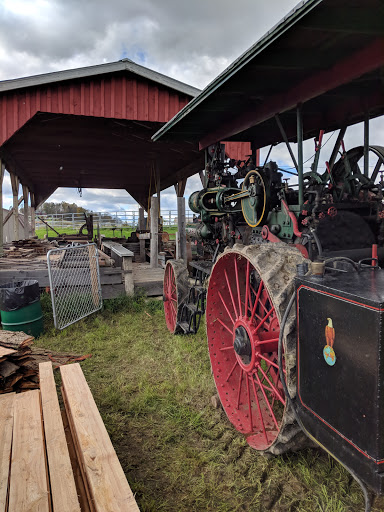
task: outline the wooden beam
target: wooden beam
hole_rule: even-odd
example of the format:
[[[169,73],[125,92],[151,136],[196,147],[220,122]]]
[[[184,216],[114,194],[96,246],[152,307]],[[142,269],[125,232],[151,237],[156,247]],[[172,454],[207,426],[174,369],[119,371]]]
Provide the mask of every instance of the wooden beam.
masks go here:
[[[187,258],[186,241],[186,234],[185,211],[185,197],[177,197],[178,224],[178,257],[186,262]]]
[[[150,222],[150,264],[151,268],[158,268],[158,233],[159,211],[159,205],[158,198],[153,195],[151,199]]]
[[[18,205],[19,207],[18,199],[19,181],[18,177],[14,174],[10,173],[11,182],[13,197],[13,205],[14,227],[14,239],[15,241],[19,240],[19,216]]]
[[[6,394],[0,395],[0,476],[0,512],[6,512],[7,498],[9,482],[9,476],[11,452],[13,424],[13,408],[15,393]]]
[[[203,137],[199,142],[200,150],[221,140],[225,140],[273,117],[277,113],[282,113],[288,110],[295,108],[298,103],[304,103],[312,99],[353,80],[375,69],[382,67],[382,59],[384,44],[384,38],[377,38],[374,42],[345,59],[337,62],[331,68],[313,74],[283,94],[280,93],[271,97],[256,109],[248,109],[236,117],[232,117],[228,122],[221,123],[218,129]]]
[[[47,472],[41,414],[40,393],[39,389],[16,394],[14,405],[14,419],[12,453],[8,512],[29,512],[33,511],[50,512],[48,477]]]
[[[79,364],[60,366],[66,409],[70,426],[85,477],[93,508],[97,512],[140,512],[135,499],[127,481],[102,419]]]
[[[48,462],[51,491],[53,508],[54,512],[80,512],[80,508],[73,474],[62,419],[51,362],[39,363],[39,371],[41,398],[44,423],[45,438]]]
[[[185,190],[187,181],[187,177],[184,177],[186,178],[182,178],[177,184],[177,188],[175,184],[175,186],[177,195],[177,197],[183,197]]]

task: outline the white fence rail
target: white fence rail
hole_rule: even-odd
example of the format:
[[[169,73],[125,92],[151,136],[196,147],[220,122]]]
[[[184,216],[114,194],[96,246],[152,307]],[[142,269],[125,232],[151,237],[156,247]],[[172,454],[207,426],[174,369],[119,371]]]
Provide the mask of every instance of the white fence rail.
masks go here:
[[[92,212],[95,230],[98,223],[101,229],[134,229],[138,226],[139,216],[138,211],[117,211],[115,212]],[[39,218],[39,217],[61,233],[66,230],[74,230],[78,231],[85,222],[84,213],[72,213],[62,214],[58,213],[52,214],[41,214],[37,213],[36,222],[36,229],[46,228],[46,225]],[[161,213],[164,227],[170,227],[177,226],[177,210],[162,210]],[[186,210],[186,222],[192,222],[194,213],[190,210]]]

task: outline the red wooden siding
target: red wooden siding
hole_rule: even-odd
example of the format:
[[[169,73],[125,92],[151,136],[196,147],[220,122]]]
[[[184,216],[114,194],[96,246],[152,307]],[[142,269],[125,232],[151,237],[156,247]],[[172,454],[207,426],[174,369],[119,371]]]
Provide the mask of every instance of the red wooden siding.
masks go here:
[[[183,94],[154,83],[133,77],[117,76],[109,76],[102,78],[36,87],[9,93],[0,94],[0,146],[33,116],[38,112],[56,113],[145,121],[149,121],[165,123],[171,119],[191,98]]]
[[[231,158],[237,160],[246,160],[252,152],[251,150],[251,146],[250,142],[242,142],[224,141],[226,154]]]

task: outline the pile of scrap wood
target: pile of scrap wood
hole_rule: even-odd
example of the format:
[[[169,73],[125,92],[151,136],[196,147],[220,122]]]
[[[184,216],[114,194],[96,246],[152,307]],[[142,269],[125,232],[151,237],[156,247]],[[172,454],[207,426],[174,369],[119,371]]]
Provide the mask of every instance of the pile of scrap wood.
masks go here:
[[[16,332],[1,330],[0,333],[0,394],[18,390],[35,389],[39,387],[38,380],[38,371],[30,357],[31,351],[30,345],[33,343],[34,337],[21,332]]]
[[[17,258],[32,258],[39,255],[44,255],[51,249],[55,247],[47,240],[40,240],[35,238],[33,239],[29,239],[14,241],[9,245],[4,247],[4,254],[6,257]]]

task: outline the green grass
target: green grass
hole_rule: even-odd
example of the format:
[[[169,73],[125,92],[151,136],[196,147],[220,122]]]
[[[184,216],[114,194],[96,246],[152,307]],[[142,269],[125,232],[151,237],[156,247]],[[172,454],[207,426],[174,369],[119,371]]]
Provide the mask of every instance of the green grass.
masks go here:
[[[122,232],[120,228],[116,228],[114,233],[112,229],[101,229],[100,233],[106,237],[110,238],[115,237],[129,237],[134,230],[128,228],[122,228]],[[56,237],[57,235],[54,231],[48,228],[48,232],[44,226],[44,228],[40,228],[35,231],[36,235],[40,239],[44,238],[44,236],[48,233],[48,237]],[[61,234],[65,234],[69,235],[74,234],[78,234],[78,230],[67,228],[63,228],[55,227],[56,231]],[[175,239],[175,234],[177,230],[177,227],[165,227],[164,230],[170,234],[170,239]],[[94,232],[94,236],[96,236],[97,231],[95,227]]]
[[[203,327],[196,336],[173,336],[166,330],[161,301],[146,301],[142,296],[134,299],[125,297],[111,301],[105,301],[105,310],[60,332],[53,330],[48,297],[42,299],[47,331],[35,344],[59,352],[72,352],[77,355],[91,353],[92,357],[81,363],[84,372],[118,455],[142,512],[202,511],[223,512],[248,511],[351,512],[364,510],[361,490],[344,469],[321,450],[310,450],[274,458],[263,457],[248,446],[243,436],[232,427],[221,408],[215,410],[209,402],[215,391]],[[378,503],[375,511],[384,510]]]

